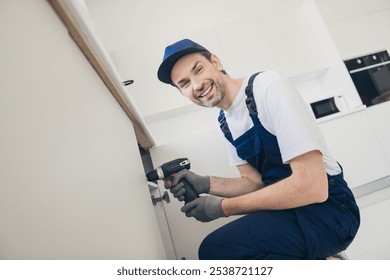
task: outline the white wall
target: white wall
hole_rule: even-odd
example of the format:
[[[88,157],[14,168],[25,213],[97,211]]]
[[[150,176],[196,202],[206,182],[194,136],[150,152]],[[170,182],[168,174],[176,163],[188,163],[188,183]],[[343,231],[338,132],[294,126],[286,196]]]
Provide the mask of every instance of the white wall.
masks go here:
[[[166,258],[150,197],[132,125],[129,120],[70,37],[67,31],[46,0],[0,1],[0,32],[1,36],[0,67],[0,234],[0,259],[162,259]]]

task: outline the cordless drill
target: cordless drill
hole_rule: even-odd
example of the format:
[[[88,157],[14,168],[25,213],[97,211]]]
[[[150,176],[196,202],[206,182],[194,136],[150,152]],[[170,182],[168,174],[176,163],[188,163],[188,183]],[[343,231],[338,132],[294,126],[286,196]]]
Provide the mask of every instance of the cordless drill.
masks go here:
[[[180,171],[184,169],[190,169],[190,161],[186,158],[179,158],[174,160],[173,160],[163,164],[155,169],[151,171],[146,174],[148,181],[166,180],[172,181],[175,174]],[[198,195],[190,183],[184,178],[180,180],[184,185],[185,191],[184,198],[185,204],[199,197]]]

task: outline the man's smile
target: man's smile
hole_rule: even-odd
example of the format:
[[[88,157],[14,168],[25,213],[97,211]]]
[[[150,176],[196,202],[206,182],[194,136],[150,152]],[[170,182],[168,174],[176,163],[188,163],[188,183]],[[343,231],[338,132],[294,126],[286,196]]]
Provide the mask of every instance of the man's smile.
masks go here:
[[[211,85],[198,95],[198,98],[203,98],[207,96],[209,94],[213,87],[213,82]]]

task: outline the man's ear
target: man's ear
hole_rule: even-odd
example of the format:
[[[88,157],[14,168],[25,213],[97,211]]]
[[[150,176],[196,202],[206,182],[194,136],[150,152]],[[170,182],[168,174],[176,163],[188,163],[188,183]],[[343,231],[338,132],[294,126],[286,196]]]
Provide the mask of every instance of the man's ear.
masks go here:
[[[216,55],[212,54],[210,59],[212,64],[219,70],[222,70],[222,65],[220,60]]]

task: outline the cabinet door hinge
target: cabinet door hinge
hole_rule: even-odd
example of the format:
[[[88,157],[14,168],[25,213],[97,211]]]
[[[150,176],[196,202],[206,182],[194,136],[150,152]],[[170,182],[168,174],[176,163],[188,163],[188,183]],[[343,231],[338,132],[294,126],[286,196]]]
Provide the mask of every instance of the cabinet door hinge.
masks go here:
[[[155,197],[153,194],[151,197],[152,202],[154,206],[158,203],[156,202],[165,201],[166,203],[170,203],[170,199],[169,195],[167,191],[164,191],[163,196],[161,197]]]

